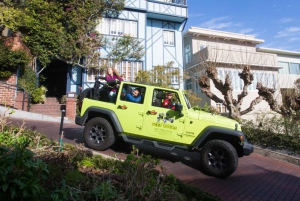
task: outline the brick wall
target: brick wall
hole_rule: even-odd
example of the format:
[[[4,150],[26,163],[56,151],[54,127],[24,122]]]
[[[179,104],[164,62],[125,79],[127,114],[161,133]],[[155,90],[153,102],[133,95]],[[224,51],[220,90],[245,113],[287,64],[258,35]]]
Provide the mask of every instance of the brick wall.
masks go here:
[[[17,91],[16,87],[17,81],[17,75],[15,74],[8,78],[0,78],[0,105],[4,105],[12,107],[16,109],[22,109],[27,110],[28,103],[28,99],[27,94],[25,97],[22,91]],[[8,45],[12,45],[12,50],[21,50],[25,51],[30,58],[32,58],[30,51],[27,47],[22,41],[22,35],[19,33],[15,33],[13,37],[6,37],[5,44]],[[23,98],[25,98],[26,102],[25,101],[23,106]],[[32,65],[31,61],[28,65]]]
[[[24,110],[27,110],[28,102],[28,98],[27,94],[23,97],[23,92],[21,91],[17,91],[17,87],[16,86],[17,82],[17,78],[16,74],[13,74],[10,78],[6,79],[0,78],[0,105],[4,105],[17,109],[22,109],[22,105]],[[23,106],[23,98],[24,98],[25,101]]]
[[[73,121],[72,120],[74,121],[75,120],[76,112],[76,97],[72,97],[74,98],[66,98],[66,116],[69,120]]]
[[[16,88],[15,86],[17,82],[17,78],[15,74],[8,79],[1,79],[0,77],[0,81],[3,83],[0,83],[0,104],[2,105],[6,104],[7,106],[14,107],[15,98]],[[6,83],[8,84],[5,84]]]

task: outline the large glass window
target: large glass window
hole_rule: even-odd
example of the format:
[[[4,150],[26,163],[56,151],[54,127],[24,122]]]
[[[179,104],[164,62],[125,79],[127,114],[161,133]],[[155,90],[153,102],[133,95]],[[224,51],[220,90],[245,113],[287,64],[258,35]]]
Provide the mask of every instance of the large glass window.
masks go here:
[[[290,73],[293,74],[300,74],[300,64],[296,63],[290,63]]]
[[[133,21],[118,19],[102,18],[101,22],[99,24],[96,29],[100,34],[119,35],[117,36],[129,35],[132,37],[137,37],[137,22],[135,21]]]
[[[276,77],[275,72],[269,72],[257,71],[253,70],[250,72],[252,72],[254,80],[253,80],[251,85],[248,88],[249,91],[255,91],[257,82],[261,82],[262,83],[264,87],[276,89]],[[243,84],[244,86],[243,80],[237,75],[242,71],[240,70],[228,69],[224,69],[220,68],[222,69],[218,69],[218,78],[223,81],[224,84],[225,82],[225,80],[227,73],[231,81],[234,91],[239,91],[243,90]]]
[[[163,31],[164,43],[166,45],[174,46],[175,44],[175,38],[174,33],[175,35],[174,31]]]
[[[289,74],[290,73],[289,70],[289,66],[288,62],[278,62],[279,66],[282,66],[284,68],[279,69],[279,73],[282,74]]]

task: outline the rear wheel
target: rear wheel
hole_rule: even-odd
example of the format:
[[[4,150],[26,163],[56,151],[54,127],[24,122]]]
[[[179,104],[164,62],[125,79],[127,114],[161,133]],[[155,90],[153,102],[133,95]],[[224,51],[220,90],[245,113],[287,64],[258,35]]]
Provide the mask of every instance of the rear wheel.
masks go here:
[[[238,157],[237,153],[235,149],[229,142],[222,140],[211,140],[206,143],[203,147],[201,153],[201,163],[206,172],[210,175],[220,178],[225,178],[229,176],[236,170],[238,163]]]
[[[112,146],[115,141],[115,138],[113,130],[109,122],[105,119],[100,117],[96,117],[96,118],[91,119],[86,125],[83,132],[84,132],[84,140],[87,145],[93,149],[100,150],[104,150]]]

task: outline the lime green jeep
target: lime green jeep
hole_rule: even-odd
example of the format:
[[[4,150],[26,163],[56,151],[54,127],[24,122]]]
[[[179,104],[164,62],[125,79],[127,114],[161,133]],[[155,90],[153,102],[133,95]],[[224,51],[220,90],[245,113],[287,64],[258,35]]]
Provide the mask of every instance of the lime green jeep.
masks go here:
[[[99,86],[85,90],[78,100],[83,102],[80,106],[80,115],[77,115],[75,120],[76,124],[85,126],[83,133],[86,144],[93,149],[99,150],[103,150],[107,149],[113,145],[117,137],[121,137],[124,141],[132,143],[152,145],[157,148],[169,151],[176,149],[181,149],[199,152],[202,167],[207,174],[220,178],[224,178],[230,175],[236,170],[238,163],[238,157],[249,155],[253,152],[253,146],[247,142],[239,124],[235,120],[193,109],[190,104],[188,99],[183,90],[174,90],[129,82],[120,82],[115,103],[108,102],[106,91],[107,86],[103,86],[99,91]],[[139,89],[139,101],[134,103],[130,97],[135,89]],[[166,96],[171,94],[171,104],[169,104]]]

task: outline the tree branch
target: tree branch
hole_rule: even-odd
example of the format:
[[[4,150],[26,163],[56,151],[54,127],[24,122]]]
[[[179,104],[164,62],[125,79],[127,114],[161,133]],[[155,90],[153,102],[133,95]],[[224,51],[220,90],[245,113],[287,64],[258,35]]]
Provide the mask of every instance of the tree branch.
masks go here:
[[[265,99],[261,96],[260,96],[258,97],[252,101],[249,107],[243,111],[240,112],[241,116],[250,112],[254,110],[254,106],[258,104],[263,100]]]
[[[210,87],[210,79],[206,76],[200,76],[199,80],[198,81],[199,85],[201,88],[202,93],[205,93],[209,98],[213,100],[217,103],[223,103],[224,105],[224,100],[223,100],[218,97],[213,93],[211,92]]]

